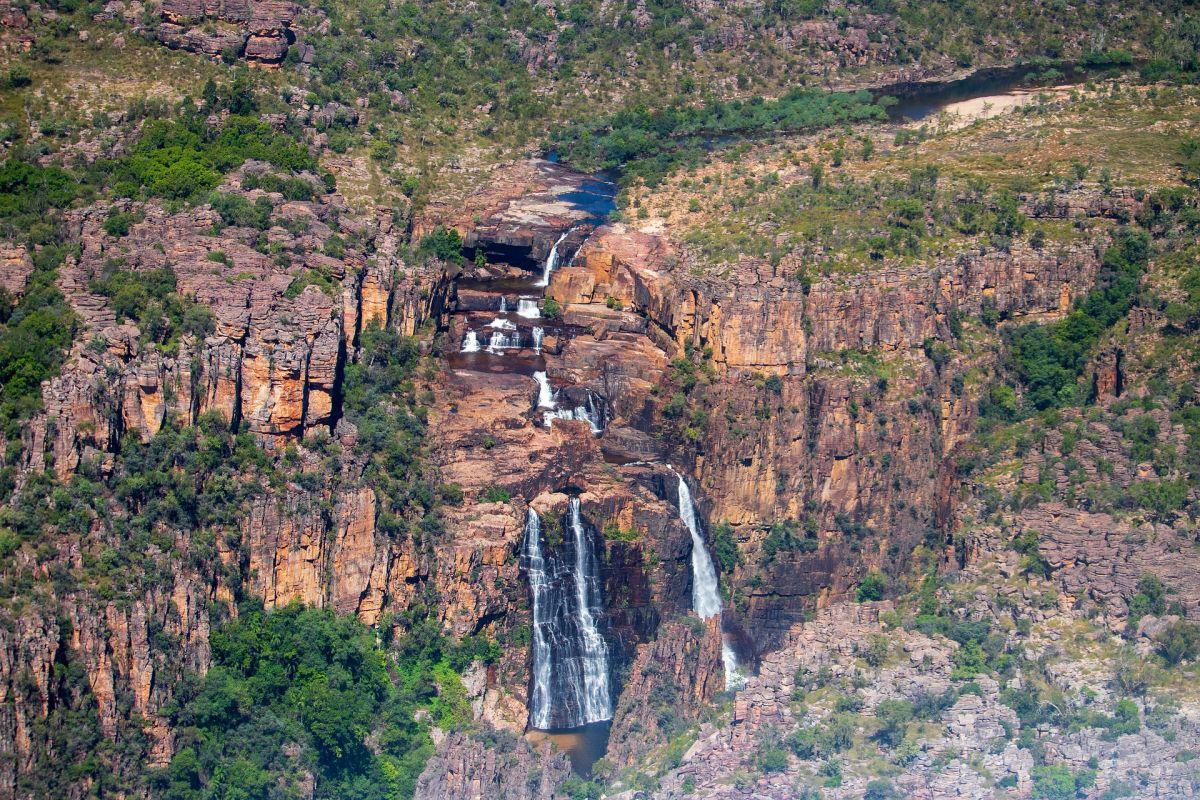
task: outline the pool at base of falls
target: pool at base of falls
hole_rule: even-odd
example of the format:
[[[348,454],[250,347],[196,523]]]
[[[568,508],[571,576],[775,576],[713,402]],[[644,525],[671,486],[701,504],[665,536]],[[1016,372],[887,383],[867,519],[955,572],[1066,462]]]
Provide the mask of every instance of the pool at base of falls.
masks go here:
[[[561,730],[531,730],[525,737],[532,745],[547,740],[552,742],[556,749],[567,754],[576,773],[585,778],[590,777],[593,765],[606,754],[612,724],[608,721],[595,723],[577,728]]]

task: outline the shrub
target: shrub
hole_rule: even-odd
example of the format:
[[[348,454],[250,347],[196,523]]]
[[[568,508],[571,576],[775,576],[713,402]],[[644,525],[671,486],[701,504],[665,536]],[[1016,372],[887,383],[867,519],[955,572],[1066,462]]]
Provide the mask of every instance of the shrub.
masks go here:
[[[857,598],[858,602],[877,601],[883,599],[886,588],[886,580],[879,572],[871,571],[864,577],[857,590]]]
[[[869,781],[863,796],[863,800],[901,800],[905,796],[897,790],[890,781],[879,779]]]
[[[462,241],[458,231],[439,225],[435,230],[427,234],[421,239],[418,250],[422,254],[453,263],[462,263],[464,259],[462,255]]]
[[[766,744],[759,749],[757,760],[758,768],[764,773],[769,774],[781,772],[787,768],[788,764],[787,752],[782,748],[775,745]]]
[[[1063,765],[1034,766],[1032,771],[1033,785],[1033,797],[1048,800],[1070,800],[1075,797],[1077,792],[1094,785],[1095,773],[1090,770],[1084,770],[1073,774],[1070,769]]]
[[[134,224],[142,219],[142,215],[134,212],[112,212],[105,220],[103,224],[103,228],[108,235],[119,238],[127,235]]]
[[[721,523],[710,527],[709,532],[709,543],[714,557],[722,573],[729,574],[737,567],[741,557],[737,542],[733,535],[732,527],[726,523]]]
[[[914,708],[911,702],[901,699],[888,698],[878,704],[875,711],[880,727],[876,732],[875,736],[884,746],[895,747],[903,740],[907,724],[914,718]]]
[[[242,195],[215,191],[209,198],[210,205],[220,216],[224,225],[242,227],[247,227],[263,230],[269,228],[273,207],[268,197],[259,197],[252,203]]]
[[[764,541],[762,549],[764,561],[769,564],[781,552],[793,552],[807,553],[815,551],[818,545],[817,540],[808,536],[795,520],[785,520],[771,525],[768,535]]]
[[[1174,666],[1186,661],[1195,659],[1200,651],[1200,626],[1183,620],[1176,620],[1168,625],[1156,638],[1157,651],[1169,665]]]
[[[798,728],[785,738],[785,745],[799,758],[805,760],[812,759],[816,753],[818,743],[816,734],[811,728]]]
[[[1146,573],[1140,577],[1137,586],[1138,591],[1130,598],[1128,606],[1128,622],[1130,626],[1136,626],[1137,622],[1145,615],[1162,616],[1166,611],[1166,590],[1160,579],[1152,573]]]

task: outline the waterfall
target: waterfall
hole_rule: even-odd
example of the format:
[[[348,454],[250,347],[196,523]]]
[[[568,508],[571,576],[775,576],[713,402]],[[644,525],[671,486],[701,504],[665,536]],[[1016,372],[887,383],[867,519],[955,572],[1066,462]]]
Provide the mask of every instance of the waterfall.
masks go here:
[[[594,436],[603,432],[602,421],[593,407],[580,405],[573,408],[557,409],[546,411],[543,416],[543,422],[546,428],[552,427],[553,421],[557,419],[568,420],[582,420],[588,423]]]
[[[516,324],[509,320],[499,317],[497,317],[488,323],[487,327],[502,330],[507,330],[511,331],[517,329]]]
[[[611,694],[609,687],[608,652],[607,645],[600,633],[592,611],[593,603],[599,609],[601,599],[598,562],[590,536],[582,524],[579,498],[573,497],[570,501],[570,524],[574,536],[575,562],[574,574],[578,608],[578,623],[581,636],[581,657],[583,680],[582,725],[612,718]]]
[[[582,420],[587,422],[593,434],[598,435],[603,432],[605,423],[604,405],[597,402],[597,395],[589,390],[586,405],[578,405],[566,408],[557,408],[557,398],[551,400],[551,405],[547,406],[550,410],[545,411],[543,415],[543,423],[545,427],[550,428],[554,420]]]
[[[550,585],[541,551],[541,528],[539,514],[529,507],[525,530],[525,552],[532,599],[533,630],[532,635],[532,674],[530,704],[530,725],[534,728],[544,729],[550,727],[551,652],[547,642],[546,629],[552,625],[547,618],[547,598],[550,591]]]
[[[691,562],[693,575],[693,607],[699,617],[705,619],[722,614],[722,604],[716,571],[701,534],[695,507],[690,490],[682,475],[671,468],[677,479],[678,506],[680,518],[690,534],[692,542]],[[722,634],[722,657],[726,679],[726,690],[738,689],[745,682],[740,671],[736,653]]]
[[[544,329],[538,325],[532,328],[533,349],[539,356],[541,353],[544,336]]]
[[[502,331],[496,331],[491,334],[487,348],[487,352],[496,355],[501,354],[502,350],[507,349],[514,349],[520,347],[520,335],[517,333],[506,333]]]
[[[558,247],[570,232],[569,230],[564,232],[554,244],[546,260],[542,277],[535,285],[540,287],[544,287],[548,285],[551,275],[558,264]]]
[[[536,298],[527,298],[523,297],[518,300],[517,314],[522,317],[532,319],[536,319],[541,318],[541,313]]]
[[[547,374],[545,371],[537,371],[532,375],[539,388],[538,399],[538,407],[554,409],[555,404],[553,391],[548,381]]]
[[[507,300],[506,296],[501,295],[500,299],[499,312],[501,314],[508,313]]]
[[[611,719],[613,711],[609,675],[608,648],[595,618],[602,612],[599,566],[593,537],[582,521],[579,498],[571,498],[568,519],[571,534],[554,553],[543,554],[540,518],[533,509],[528,509],[523,554],[530,584],[533,619],[532,666],[530,701],[530,726],[539,730],[571,728]]]
[[[477,333],[472,330],[468,330],[464,337],[460,350],[463,353],[474,353],[480,351],[480,345]]]
[[[695,507],[688,486],[682,476],[676,473],[678,484],[678,501],[680,518],[691,535],[692,545],[691,563],[693,574],[693,586],[692,597],[694,609],[703,620],[721,614],[722,606],[717,577],[714,565],[708,553],[696,519]]]

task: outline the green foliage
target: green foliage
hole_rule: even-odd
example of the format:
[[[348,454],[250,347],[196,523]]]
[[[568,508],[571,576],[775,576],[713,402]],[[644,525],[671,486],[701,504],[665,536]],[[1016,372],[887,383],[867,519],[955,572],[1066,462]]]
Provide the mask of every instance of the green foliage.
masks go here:
[[[462,253],[462,240],[457,230],[440,225],[421,239],[418,250],[422,254],[453,263],[462,263],[464,259]]]
[[[480,496],[481,501],[487,503],[508,503],[511,499],[511,491],[501,487],[491,486],[484,490]]]
[[[805,530],[795,520],[784,520],[772,524],[762,546],[763,559],[764,563],[771,563],[781,552],[794,552],[807,553],[814,552],[818,546],[817,538],[808,536]]]
[[[1177,620],[1170,623],[1155,639],[1157,650],[1168,665],[1176,666],[1186,661],[1195,659],[1200,653],[1200,626],[1185,620]]]
[[[700,106],[679,104],[660,110],[651,110],[644,106],[636,106],[597,120],[577,123],[552,134],[550,147],[558,151],[565,160],[589,169],[608,169],[623,167],[623,181],[638,177],[653,187],[674,168],[698,160],[708,142],[724,137],[761,135],[776,132],[795,132],[846,123],[885,119],[886,114],[882,106],[875,104],[868,92],[842,93],[795,89],[777,100],[753,99],[711,102]]]
[[[1076,384],[1090,354],[1103,333],[1126,314],[1136,298],[1139,281],[1149,257],[1149,238],[1143,230],[1124,230],[1114,235],[1114,244],[1105,251],[1095,287],[1087,295],[1077,309],[1061,321],[1045,325],[1026,325],[1006,332],[1010,363],[1026,390],[1026,403],[1030,408],[1039,410],[1075,404],[1084,399],[1078,392]]]
[[[76,327],[76,317],[55,284],[58,265],[66,251],[64,247],[51,245],[44,248],[34,260],[35,269],[30,277],[24,293],[15,307],[5,311],[7,318],[0,317],[0,423],[9,441],[19,441],[18,424],[41,407],[41,382],[55,374],[62,363],[64,351],[70,346]]]
[[[108,235],[119,238],[127,235],[133,224],[134,224],[142,219],[142,215],[135,212],[112,212],[105,220],[103,224],[103,228]]]
[[[577,775],[571,775],[558,787],[558,791],[572,800],[598,800],[603,796],[604,788],[599,782],[585,779]]]
[[[1015,536],[1010,545],[1012,549],[1022,554],[1020,565],[1021,571],[1028,575],[1032,574],[1044,578],[1048,578],[1051,572],[1050,565],[1041,554],[1039,546],[1039,535],[1037,531],[1028,529]]]
[[[884,746],[895,747],[903,740],[907,724],[914,718],[914,708],[911,702],[901,699],[888,698],[880,702],[876,708],[876,716],[880,726],[874,735]]]
[[[45,223],[48,212],[70,207],[75,200],[90,195],[88,187],[70,173],[58,167],[44,167],[22,161],[14,157],[0,165],[0,232],[11,238],[27,241],[36,224]]]
[[[788,765],[787,751],[777,745],[766,743],[759,748],[756,758],[758,769],[765,774],[771,774],[781,772],[787,769]]]
[[[237,619],[212,635],[213,664],[193,695],[183,698],[171,717],[180,732],[180,748],[168,767],[154,776],[155,795],[166,800],[196,800],[211,798],[299,797],[302,771],[312,770],[318,797],[331,799],[382,800],[411,797],[415,781],[432,749],[428,721],[417,721],[414,712],[426,708],[435,724],[453,729],[471,717],[455,667],[474,654],[445,641],[429,623],[420,624],[396,646],[394,660],[379,647],[372,632],[353,618],[295,604],[269,613],[256,606],[244,607]]]
[[[562,308],[560,303],[552,297],[546,297],[543,301],[541,311],[543,316],[550,319],[555,319],[561,314]]]
[[[287,134],[275,131],[266,123],[248,116],[230,116],[222,127],[213,132],[201,116],[191,115],[175,120],[149,120],[129,155],[113,164],[113,184],[118,194],[133,195],[140,193],[172,199],[193,198],[214,188],[223,174],[252,159],[265,161],[281,169],[296,171],[316,169],[316,162],[306,149]]]
[[[922,613],[913,620],[913,626],[927,635],[937,633],[951,639],[961,645],[953,657],[955,665],[951,676],[957,680],[970,680],[984,672],[1004,672],[1011,668],[1012,658],[1005,652],[1006,638],[1001,632],[992,632],[990,623],[986,620],[959,619],[939,609],[937,613]],[[951,705],[955,699],[951,696],[945,698]],[[923,704],[918,703],[917,713],[924,713],[924,709],[918,708]],[[936,705],[933,698],[929,698],[930,703]]]
[[[734,537],[732,528],[727,522],[711,526],[709,533],[709,546],[722,574],[730,574],[740,562],[741,558],[737,542]]]
[[[887,584],[883,575],[874,571],[870,571],[863,579],[860,583],[856,593],[857,602],[877,601],[883,599]]]
[[[1091,770],[1072,771],[1064,765],[1045,765],[1034,767],[1032,772],[1033,784],[1033,797],[1048,800],[1069,800],[1077,796],[1077,792],[1091,787],[1095,781],[1095,772]]]
[[[361,354],[358,360],[345,366],[343,409],[348,419],[356,424],[360,435],[354,449],[366,460],[362,480],[385,498],[378,522],[380,529],[391,536],[408,535],[418,540],[425,536],[440,533],[441,525],[438,509],[441,493],[422,467],[427,411],[419,401],[414,375],[420,359],[417,341],[373,321],[360,335]]]
[[[264,230],[270,227],[273,208],[269,198],[259,197],[252,204],[244,195],[221,192],[214,192],[209,198],[210,205],[220,216],[224,225],[229,226],[247,227]]]
[[[901,800],[905,796],[889,781],[880,779],[876,779],[868,782],[865,792],[863,796],[863,800]]]
[[[1166,613],[1166,589],[1159,578],[1151,573],[1145,573],[1139,579],[1136,592],[1130,599],[1128,605],[1128,624],[1132,627],[1136,627],[1137,622],[1145,615],[1161,616]]]
[[[107,298],[119,322],[129,321],[138,325],[144,340],[164,345],[173,341],[182,333],[201,339],[215,329],[215,318],[210,310],[191,301],[178,293],[175,274],[170,267],[137,272],[109,266],[89,286],[90,290]]]
[[[291,299],[298,297],[308,286],[315,286],[328,296],[336,299],[339,295],[341,288],[341,283],[332,274],[329,267],[320,263],[317,267],[305,269],[290,283],[284,293],[284,297]]]

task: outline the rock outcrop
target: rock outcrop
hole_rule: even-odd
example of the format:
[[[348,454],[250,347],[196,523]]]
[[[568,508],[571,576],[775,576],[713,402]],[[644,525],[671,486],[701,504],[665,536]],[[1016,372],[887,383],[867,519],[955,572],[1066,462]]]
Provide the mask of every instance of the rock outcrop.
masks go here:
[[[214,57],[240,58],[257,65],[274,67],[282,63],[296,38],[293,26],[301,6],[286,0],[238,0],[209,4],[196,0],[164,0],[159,9],[161,21],[153,33],[157,39],[168,47],[187,50]]]

